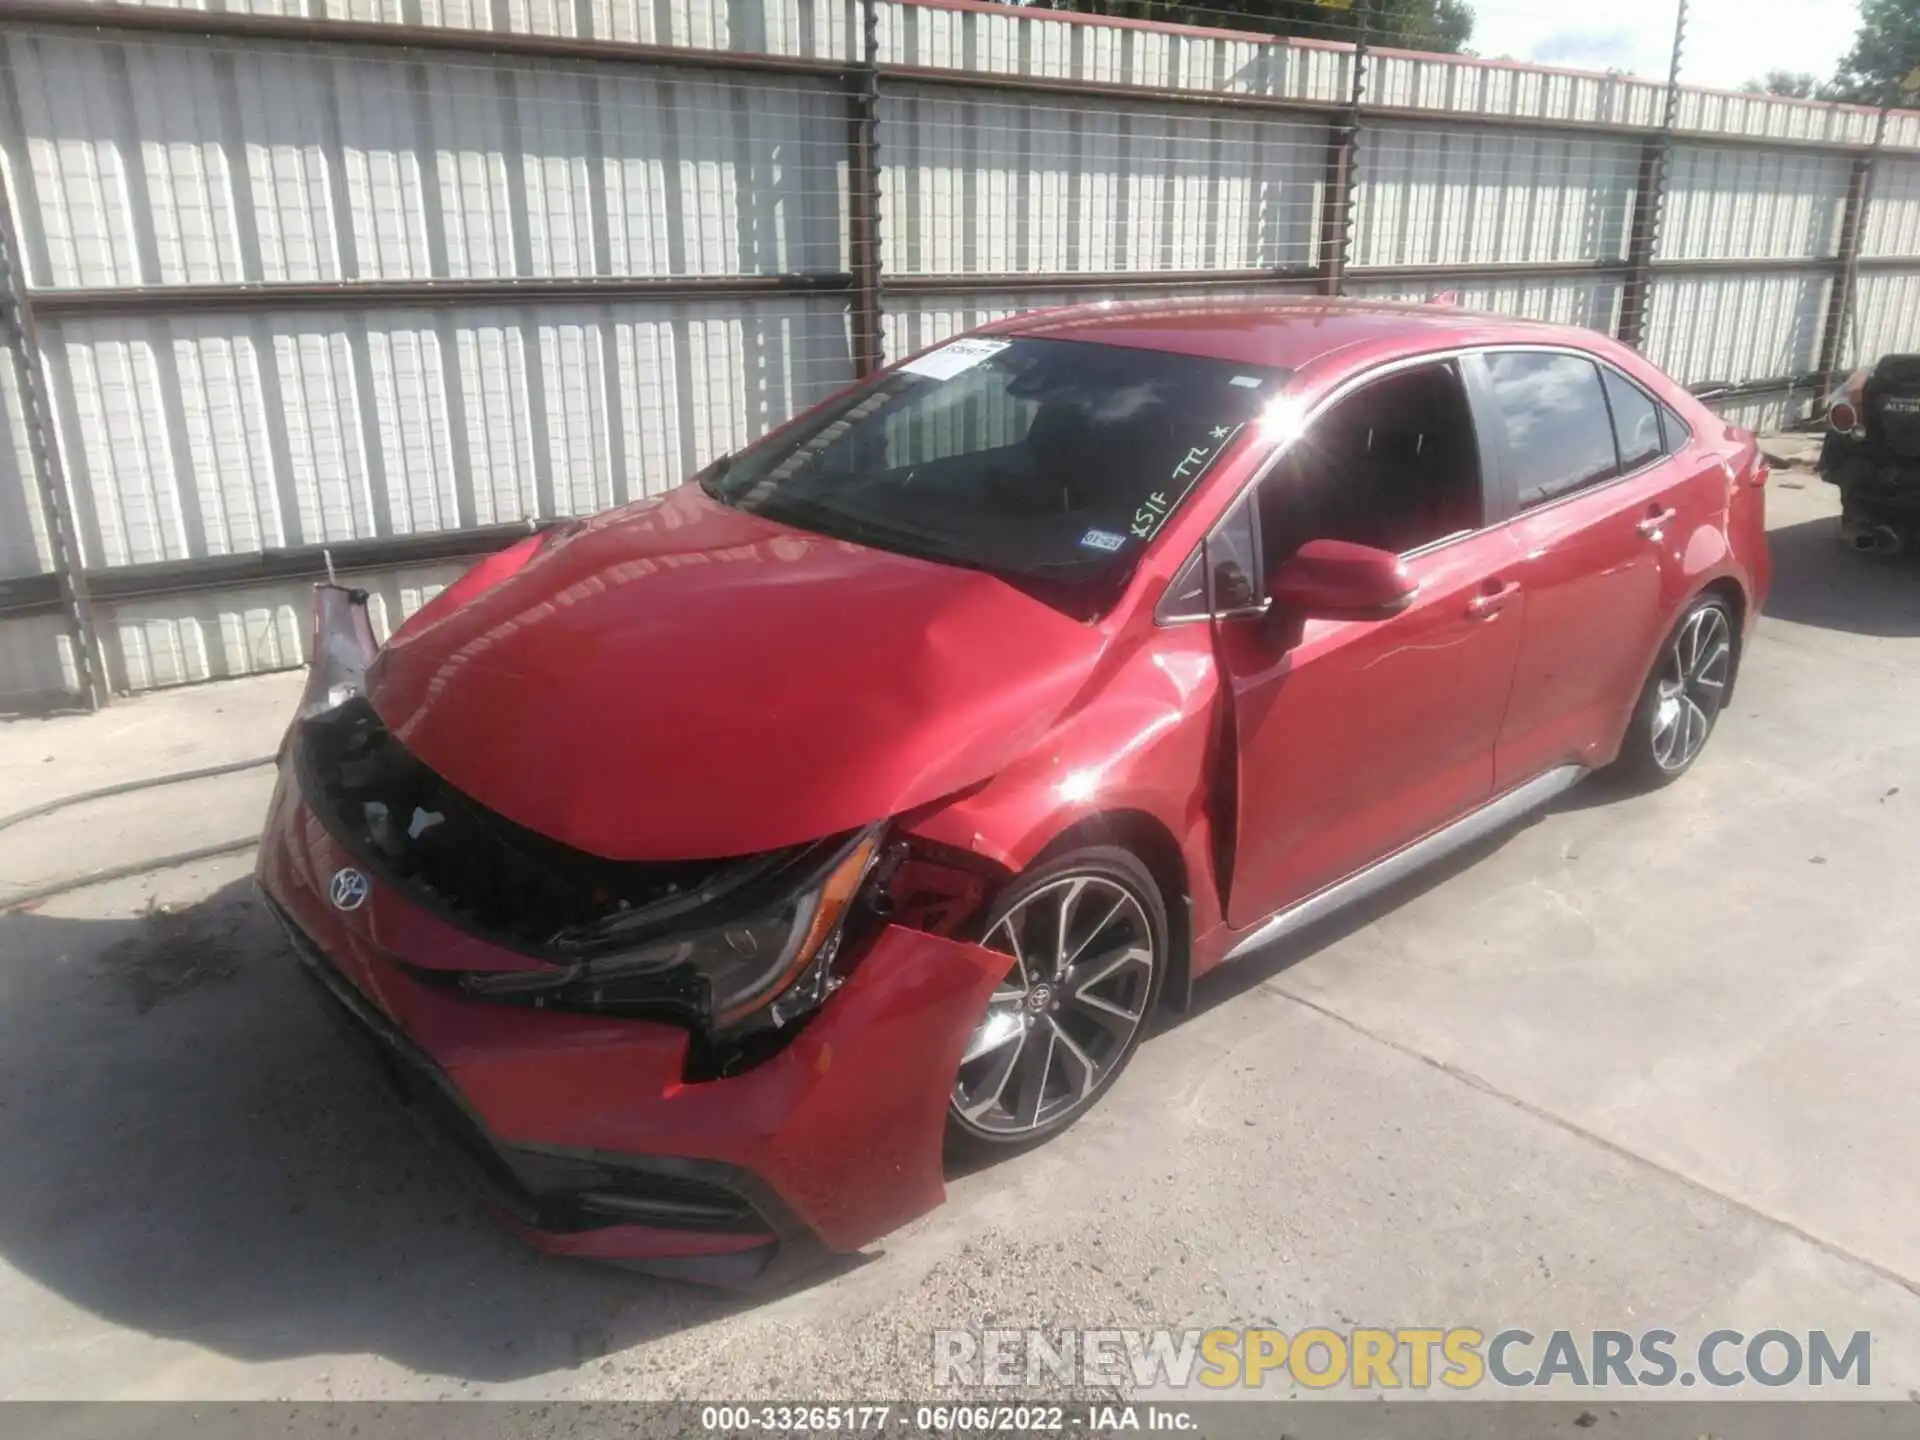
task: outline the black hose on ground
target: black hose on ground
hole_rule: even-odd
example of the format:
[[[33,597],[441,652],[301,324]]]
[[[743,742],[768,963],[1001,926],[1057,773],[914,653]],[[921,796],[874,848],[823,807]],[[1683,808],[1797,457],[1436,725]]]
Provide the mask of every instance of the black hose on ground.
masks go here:
[[[151,859],[144,859],[47,882],[14,892],[0,890],[0,911],[9,910],[73,890],[250,850],[258,844],[257,836],[199,847]],[[275,764],[278,756],[261,757],[129,781],[72,794],[0,818],[0,830],[77,805],[157,787],[231,774]]]
[[[257,836],[205,846],[152,859],[145,859],[41,884],[18,892],[0,892],[0,913],[70,891],[131,877],[157,870],[175,868],[199,861],[253,850],[259,843]]]
[[[219,776],[274,764],[278,757],[270,755],[263,757],[124,782],[56,799],[0,818],[0,832],[23,822],[84,803],[150,788]]]

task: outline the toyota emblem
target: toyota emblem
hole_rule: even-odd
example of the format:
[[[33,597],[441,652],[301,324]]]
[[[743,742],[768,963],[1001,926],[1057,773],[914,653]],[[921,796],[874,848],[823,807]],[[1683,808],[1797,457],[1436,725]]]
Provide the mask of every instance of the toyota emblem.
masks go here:
[[[346,868],[339,871],[333,876],[329,889],[330,900],[336,909],[343,911],[353,911],[362,906],[370,894],[370,881],[364,873],[354,868]]]

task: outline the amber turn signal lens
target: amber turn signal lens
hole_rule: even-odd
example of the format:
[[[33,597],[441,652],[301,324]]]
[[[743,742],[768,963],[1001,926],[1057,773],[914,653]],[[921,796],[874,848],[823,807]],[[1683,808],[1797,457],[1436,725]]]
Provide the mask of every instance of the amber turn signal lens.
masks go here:
[[[837,929],[856,895],[881,842],[877,828],[857,842],[829,873],[818,888],[800,902],[801,916],[794,923],[805,927],[798,944],[791,947],[777,974],[754,985],[750,993],[716,1014],[717,1024],[730,1025],[786,991],[804,975]]]
[[[835,868],[823,884],[812,921],[796,955],[793,972],[797,973],[810,963],[826,940],[837,928],[854,898],[879,845],[879,833],[874,832],[862,839]]]

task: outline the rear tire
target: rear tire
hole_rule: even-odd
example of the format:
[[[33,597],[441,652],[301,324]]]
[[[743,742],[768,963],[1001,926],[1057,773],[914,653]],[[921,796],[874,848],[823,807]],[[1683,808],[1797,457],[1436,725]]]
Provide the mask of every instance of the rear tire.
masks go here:
[[[949,1148],[965,1156],[997,1155],[1043,1143],[1093,1108],[1132,1059],[1160,993],[1170,953],[1165,903],[1149,871],[1133,853],[1110,845],[1075,849],[1045,862],[1009,886],[990,911],[982,943],[1009,956],[1009,972],[976,1022],[955,1080],[948,1116]]]
[[[1684,775],[1698,760],[1712,734],[1731,687],[1736,656],[1736,633],[1731,609],[1725,598],[1709,592],[1694,599],[1664,642],[1634,710],[1615,769],[1627,783],[1646,789],[1662,787]]]

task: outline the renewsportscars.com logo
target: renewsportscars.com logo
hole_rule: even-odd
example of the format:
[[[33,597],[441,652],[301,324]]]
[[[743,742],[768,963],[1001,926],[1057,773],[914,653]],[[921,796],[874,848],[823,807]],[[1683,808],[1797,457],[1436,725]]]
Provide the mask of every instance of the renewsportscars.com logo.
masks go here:
[[[1669,1330],[1591,1332],[1417,1328],[1309,1328],[1293,1333],[1261,1328],[1197,1330],[938,1330],[932,1334],[933,1382],[939,1388],[1094,1386],[1151,1390],[1222,1390],[1293,1384],[1313,1390],[1345,1386],[1365,1391],[1542,1387],[1607,1388],[1870,1385],[1872,1334],[1859,1330],[1839,1339],[1827,1332],[1715,1330],[1689,1344]]]

